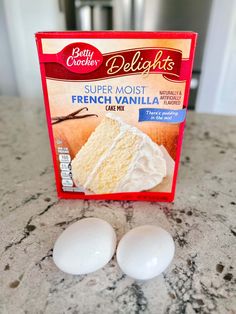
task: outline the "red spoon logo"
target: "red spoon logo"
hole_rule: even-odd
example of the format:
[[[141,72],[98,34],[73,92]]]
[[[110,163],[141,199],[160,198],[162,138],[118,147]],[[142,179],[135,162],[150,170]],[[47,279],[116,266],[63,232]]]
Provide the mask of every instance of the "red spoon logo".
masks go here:
[[[100,51],[95,47],[91,45],[86,43],[82,43],[78,42],[79,43],[73,43],[67,46],[60,52],[57,55],[58,62],[60,63],[70,71],[76,73],[80,73],[80,74],[92,72],[99,68],[103,61],[103,57]]]

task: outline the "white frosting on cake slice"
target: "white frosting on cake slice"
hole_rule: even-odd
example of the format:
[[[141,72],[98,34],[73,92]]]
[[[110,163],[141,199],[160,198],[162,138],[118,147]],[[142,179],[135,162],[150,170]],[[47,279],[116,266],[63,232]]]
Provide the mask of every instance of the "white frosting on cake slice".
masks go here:
[[[118,117],[113,114],[108,114],[106,115],[112,119],[116,119],[120,123],[121,127],[121,134],[127,130],[135,134],[141,138],[139,146],[135,154],[125,177],[120,181],[116,188],[114,192],[123,192],[142,191],[150,189],[162,182],[163,179],[166,175],[166,162],[163,156],[163,154],[158,145],[151,140],[150,137],[137,128],[129,125],[123,122],[121,118]]]

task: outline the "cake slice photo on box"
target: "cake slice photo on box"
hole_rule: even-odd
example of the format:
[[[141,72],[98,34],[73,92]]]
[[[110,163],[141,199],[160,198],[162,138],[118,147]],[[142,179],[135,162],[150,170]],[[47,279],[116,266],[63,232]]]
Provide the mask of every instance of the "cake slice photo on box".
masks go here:
[[[167,152],[164,147],[157,144],[146,134],[137,128],[126,123],[117,115],[109,113],[104,117],[100,123],[91,134],[87,141],[78,152],[71,163],[73,180],[75,185],[82,188],[89,194],[102,194],[126,192],[133,192],[148,191],[157,187],[162,183],[169,173],[167,165],[171,165],[171,184],[174,166],[174,162]]]

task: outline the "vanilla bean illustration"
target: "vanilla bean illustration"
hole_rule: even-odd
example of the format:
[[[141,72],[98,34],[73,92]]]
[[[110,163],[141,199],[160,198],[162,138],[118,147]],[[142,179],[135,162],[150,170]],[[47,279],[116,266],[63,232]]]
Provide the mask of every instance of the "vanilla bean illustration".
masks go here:
[[[65,116],[59,116],[50,118],[52,119],[50,120],[55,121],[51,123],[54,124],[56,124],[67,120],[80,119],[86,118],[89,117],[94,116],[98,117],[98,115],[96,114],[89,114],[77,115],[79,114],[84,110],[88,111],[88,109],[87,107],[83,107]]]

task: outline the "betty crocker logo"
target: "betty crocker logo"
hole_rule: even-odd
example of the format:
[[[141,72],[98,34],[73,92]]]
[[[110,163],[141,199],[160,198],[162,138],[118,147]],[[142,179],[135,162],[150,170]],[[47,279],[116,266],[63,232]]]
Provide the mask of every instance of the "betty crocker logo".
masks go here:
[[[95,47],[89,44],[85,43],[72,43],[64,48],[59,54],[58,58],[62,60],[60,60],[62,64],[62,65],[72,72],[81,74],[85,73],[89,73],[94,71],[99,68],[102,63],[103,59],[103,57],[100,51]]]

